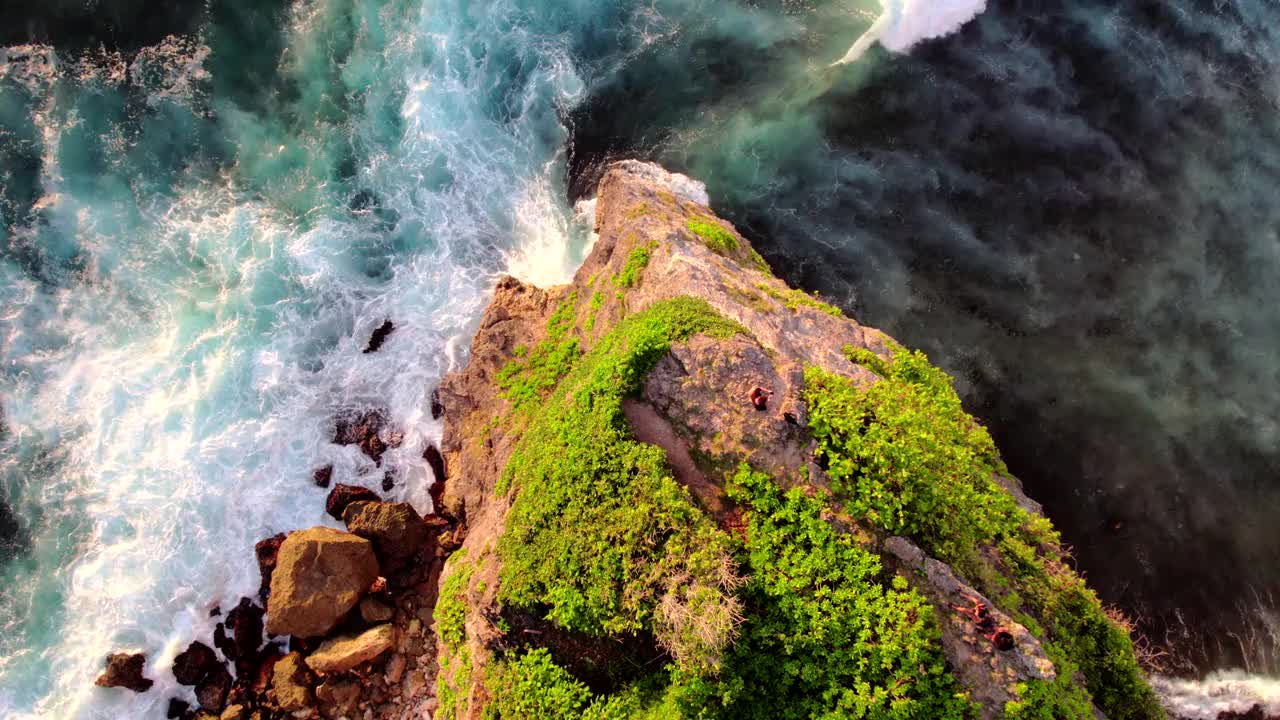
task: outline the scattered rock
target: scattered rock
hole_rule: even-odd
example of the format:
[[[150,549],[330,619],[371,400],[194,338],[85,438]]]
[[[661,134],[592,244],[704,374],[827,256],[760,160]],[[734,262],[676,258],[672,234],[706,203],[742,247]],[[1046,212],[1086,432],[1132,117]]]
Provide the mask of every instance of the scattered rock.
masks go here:
[[[176,720],[186,717],[190,709],[190,703],[176,698],[170,698],[166,712],[166,718],[169,720]]]
[[[395,630],[389,623],[366,631],[358,636],[336,638],[325,641],[318,650],[306,659],[306,663],[311,669],[320,674],[329,674],[345,672],[374,659],[395,646]]]
[[[341,521],[345,510],[351,503],[359,501],[376,502],[381,500],[380,496],[374,491],[364,487],[342,484],[337,484],[329,494],[326,501],[326,513],[335,519]]]
[[[287,711],[294,711],[304,709],[312,705],[311,676],[300,654],[293,651],[274,664],[272,679],[272,689],[278,708]]]
[[[241,598],[238,604],[227,614],[225,622],[218,625],[214,634],[214,643],[226,657],[239,665],[243,661],[251,661],[262,642],[264,609],[254,604],[249,598]]]
[[[433,420],[438,420],[443,417],[445,409],[442,401],[439,386],[431,391],[430,400],[430,405],[431,415]]]
[[[420,553],[428,538],[428,528],[419,514],[408,503],[364,502],[353,502],[344,511],[343,518],[350,532],[371,541],[378,556],[385,563],[399,563]]]
[[[186,650],[175,657],[173,668],[173,675],[179,684],[189,686],[197,685],[206,675],[220,665],[217,655],[213,649],[201,642],[195,641],[190,644]]]
[[[220,713],[226,705],[227,696],[232,686],[232,677],[225,667],[219,665],[202,679],[196,687],[196,696],[201,708],[215,714]]]
[[[403,675],[407,662],[404,656],[398,653],[392,655],[387,662],[385,673],[385,680],[390,685],[395,685],[399,683]]]
[[[321,488],[328,488],[330,484],[334,468],[331,463],[314,471],[313,476],[313,481],[315,485]]]
[[[353,716],[359,704],[361,693],[361,687],[357,682],[349,680],[339,680],[337,681],[327,681],[316,688],[316,696],[323,703],[335,711],[335,716]]]
[[[337,419],[333,443],[340,445],[358,445],[364,453],[380,466],[381,459],[386,450],[400,445],[401,437],[392,437],[386,442],[379,436],[388,422],[386,415],[382,410],[372,410],[342,417]]]
[[[388,319],[373,331],[367,346],[363,352],[366,354],[377,352],[385,342],[388,336],[394,332],[395,326],[393,322]]]
[[[366,597],[361,602],[359,607],[362,619],[371,625],[390,621],[394,615],[394,610],[390,607],[370,597]]]
[[[395,488],[395,476],[393,472],[389,471],[384,474],[384,476],[382,480],[381,487],[384,492],[389,492]]]
[[[259,599],[265,600],[269,592],[271,576],[277,563],[277,558],[280,546],[287,536],[284,532],[258,542],[255,546],[255,553],[260,573]]]
[[[272,576],[271,589],[271,610],[267,620],[267,630],[274,635],[292,635],[307,638],[326,634],[356,605],[380,573],[373,547],[369,541],[356,535],[322,527],[291,533],[280,548],[277,566]]]
[[[102,687],[119,687],[140,693],[149,690],[154,684],[152,680],[143,677],[143,671],[146,661],[146,655],[139,653],[114,653],[107,656],[105,672],[96,679],[95,685]]]

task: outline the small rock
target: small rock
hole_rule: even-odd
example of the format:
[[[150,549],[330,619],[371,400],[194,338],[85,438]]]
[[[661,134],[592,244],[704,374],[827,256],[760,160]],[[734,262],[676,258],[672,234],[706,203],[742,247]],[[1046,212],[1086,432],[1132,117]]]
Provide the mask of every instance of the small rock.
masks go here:
[[[326,681],[316,689],[316,697],[327,706],[335,710],[338,716],[353,717],[360,702],[361,688],[357,682],[350,680]]]
[[[358,445],[365,454],[376,463],[380,465],[382,456],[389,447],[398,446],[400,437],[390,438],[390,442],[383,441],[380,435],[387,422],[386,413],[380,410],[372,410],[361,413],[351,414],[337,418],[333,443],[340,445]]]
[[[363,352],[366,354],[377,352],[385,342],[387,338],[395,329],[394,323],[389,319],[373,331],[367,346]]]
[[[389,471],[384,474],[381,487],[384,492],[389,492],[395,488],[395,475],[393,472]]]
[[[391,685],[395,685],[399,683],[406,667],[407,662],[404,656],[400,654],[394,654],[387,662],[385,673],[386,682]]]
[[[287,711],[295,711],[310,707],[312,703],[311,676],[300,654],[293,651],[274,664],[272,679],[272,689],[278,708]]]
[[[215,651],[203,643],[196,641],[190,644],[186,650],[175,657],[173,668],[173,675],[179,684],[189,686],[197,685],[206,675],[220,665]]]
[[[394,615],[394,610],[386,605],[372,598],[366,597],[360,602],[360,613],[365,622],[371,624],[376,624],[390,621]]]
[[[444,415],[445,409],[442,401],[439,386],[432,390],[430,397],[430,407],[431,415],[433,420],[438,420]]]
[[[139,653],[113,653],[107,657],[105,672],[97,678],[95,685],[102,687],[118,687],[128,689],[139,693],[147,691],[154,684],[152,680],[143,677],[143,671],[146,661],[146,655]]]
[[[230,674],[223,666],[219,665],[205,676],[196,687],[196,696],[201,708],[215,714],[220,713],[226,705],[227,696],[231,688],[232,678]]]
[[[320,674],[330,674],[344,672],[374,659],[395,646],[395,630],[390,624],[376,627],[354,637],[340,637],[325,641],[316,652],[307,658],[306,662],[311,669]]]
[[[409,622],[407,630],[409,636],[414,637],[421,635],[422,622],[416,618],[415,618]]]
[[[343,518],[350,532],[371,541],[379,558],[385,562],[401,561],[414,556],[421,551],[428,538],[428,530],[420,515],[408,503],[362,502],[352,502],[345,510]]]
[[[227,706],[221,715],[220,720],[248,720],[248,712],[245,706],[237,704]]]
[[[186,716],[191,708],[188,702],[172,697],[169,701],[166,712],[166,718],[169,720],[177,720]]]
[[[294,635],[305,638],[325,635],[356,605],[381,572],[371,542],[355,535],[324,527],[316,527],[291,533],[280,548],[278,564],[273,574],[271,586],[271,610],[267,619],[267,630],[273,635]]]
[[[260,573],[259,599],[265,600],[269,592],[271,577],[278,560],[278,554],[280,546],[287,536],[284,532],[255,543],[255,553]]]
[[[323,488],[328,488],[330,484],[334,468],[331,463],[314,471],[313,476],[313,481],[316,486]]]
[[[358,486],[339,484],[330,492],[326,501],[326,513],[335,519],[341,521],[345,510],[351,503],[360,501],[375,502],[382,501],[379,495],[372,490]]]

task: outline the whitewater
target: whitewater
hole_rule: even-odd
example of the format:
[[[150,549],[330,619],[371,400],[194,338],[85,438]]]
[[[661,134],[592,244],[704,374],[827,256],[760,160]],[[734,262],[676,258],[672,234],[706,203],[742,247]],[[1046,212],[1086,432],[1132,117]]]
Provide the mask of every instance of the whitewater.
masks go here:
[[[626,7],[580,1],[534,7],[512,0],[491,3],[303,0],[290,6],[279,54],[268,59],[284,90],[226,81],[228,47],[250,56],[258,38],[210,28],[196,38],[171,38],[130,57],[106,51],[70,58],[41,45],[0,50],[0,160],[18,167],[27,152],[40,172],[30,188],[6,174],[6,204],[29,189],[28,211],[0,230],[7,251],[0,257],[0,492],[23,524],[22,552],[0,568],[0,718],[160,718],[170,697],[192,699],[168,672],[176,653],[213,630],[212,608],[229,608],[259,586],[252,545],[274,533],[334,522],[323,513],[324,490],[311,483],[316,468],[332,464],[334,481],[366,486],[427,511],[433,476],[421,454],[442,432],[429,413],[429,394],[444,374],[466,362],[468,342],[497,277],[506,272],[544,286],[566,281],[592,242],[590,206],[567,201],[568,115],[596,80],[624,66],[630,53],[660,44],[679,31],[682,2]],[[985,1],[886,0],[841,6],[854,44],[838,63],[857,64],[876,41],[894,53],[957,30],[984,10]],[[380,407],[405,439],[376,465],[357,448],[332,444],[335,416]],[[144,694],[102,692],[91,687],[109,651],[144,649],[155,688]],[[616,26],[614,64],[584,68],[575,61],[575,46]],[[1203,711],[1275,696],[1272,680],[1232,676],[1231,697]],[[377,353],[362,353],[372,331],[389,319],[396,329]],[[1186,693],[1187,713],[1200,712],[1195,691]],[[835,56],[812,58],[816,69]]]

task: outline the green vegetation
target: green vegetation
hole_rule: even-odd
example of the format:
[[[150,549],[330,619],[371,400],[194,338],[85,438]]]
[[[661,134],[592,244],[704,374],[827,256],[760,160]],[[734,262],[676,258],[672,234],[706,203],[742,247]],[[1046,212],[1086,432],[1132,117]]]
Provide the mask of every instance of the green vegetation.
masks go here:
[[[592,297],[589,304],[589,313],[584,325],[584,331],[591,332],[594,328],[598,313],[603,305],[604,297],[602,293],[598,291],[593,293]]]
[[[686,221],[686,228],[697,237],[701,238],[706,245],[715,252],[722,255],[729,255],[739,249],[740,244],[736,237],[717,222],[713,220],[707,220],[691,218]]]
[[[467,562],[464,555],[454,560],[455,566],[454,572],[443,583],[434,613],[437,633],[443,646],[442,668],[437,680],[437,696],[440,702],[438,716],[442,720],[453,720],[464,715],[466,700],[471,681],[472,663],[465,625],[467,610],[466,598],[474,566]]]
[[[541,397],[560,381],[580,355],[578,340],[571,332],[574,323],[577,295],[575,291],[560,304],[547,323],[547,337],[530,351],[522,345],[516,348],[516,358],[499,371],[497,381],[505,396],[518,411]]]
[[[753,266],[758,270],[767,274],[771,274],[771,268],[762,256],[752,247],[748,247],[750,260]]]
[[[784,304],[791,312],[797,312],[800,307],[808,307],[835,317],[844,317],[843,313],[839,308],[823,302],[799,290],[788,288],[780,290],[766,283],[762,282],[757,284],[758,288],[766,294]]]
[[[499,601],[515,607],[547,607],[546,617],[567,629],[597,634],[651,630],[683,667],[714,668],[733,634],[740,607],[730,590],[735,581],[727,540],[670,475],[662,449],[634,441],[622,411],[622,398],[637,390],[642,379],[673,343],[699,333],[725,338],[743,330],[699,300],[678,298],[661,302],[621,322],[576,364],[517,444],[497,492],[517,491],[505,531],[497,546],[503,561]]]
[[[614,283],[621,288],[628,289],[632,287],[639,281],[640,275],[649,263],[653,251],[657,246],[657,242],[651,242],[645,245],[637,247],[630,253],[623,268],[614,279]]]
[[[726,286],[726,291],[729,296],[738,303],[758,312],[765,314],[773,313],[777,307],[761,296],[747,289],[731,284]]]
[[[1046,520],[1029,516],[994,480],[994,474],[1007,472],[988,433],[964,411],[947,374],[929,364],[924,355],[894,345],[890,361],[868,351],[847,349],[850,359],[869,368],[884,380],[862,388],[848,378],[816,368],[806,370],[806,395],[810,424],[837,496],[847,511],[891,533],[911,536],[929,552],[971,577],[1011,615],[1040,618],[1042,638],[1058,644],[1067,663],[1078,667],[1095,702],[1113,720],[1137,720],[1164,717],[1156,699],[1140,673],[1129,637],[1106,616],[1099,602],[1080,577],[1062,563],[1059,538]],[[1016,709],[1028,718],[1045,708],[1071,705],[1058,684],[1034,688],[1037,699]],[[998,550],[998,568],[978,553],[983,546]]]

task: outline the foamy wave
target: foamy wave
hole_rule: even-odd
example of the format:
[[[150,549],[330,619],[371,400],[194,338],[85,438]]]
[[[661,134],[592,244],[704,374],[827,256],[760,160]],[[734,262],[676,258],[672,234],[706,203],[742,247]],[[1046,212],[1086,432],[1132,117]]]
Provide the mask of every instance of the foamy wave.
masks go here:
[[[1232,711],[1242,713],[1260,705],[1267,714],[1280,714],[1280,678],[1249,674],[1242,671],[1223,671],[1214,673],[1202,680],[1189,680],[1161,677],[1153,677],[1152,683],[1171,716],[1186,720],[1213,720],[1222,712]]]
[[[986,10],[986,0],[882,0],[883,12],[868,31],[858,38],[845,55],[834,64],[838,65],[856,62],[876,41],[892,52],[905,52],[918,43],[951,34]]]

